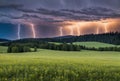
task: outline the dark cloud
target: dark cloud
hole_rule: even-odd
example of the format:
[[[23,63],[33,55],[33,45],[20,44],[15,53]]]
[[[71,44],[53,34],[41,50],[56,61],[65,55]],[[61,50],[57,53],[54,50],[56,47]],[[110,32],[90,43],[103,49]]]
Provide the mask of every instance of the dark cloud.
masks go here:
[[[93,8],[84,8],[78,11],[76,10],[62,9],[62,11],[67,12],[69,12],[70,14],[70,12],[75,14],[76,13],[82,15],[86,15],[90,17],[90,16],[98,18],[116,18],[120,17],[120,13],[117,11],[111,9],[100,7],[95,7]]]
[[[100,1],[102,0],[58,0],[60,1],[54,0],[51,1],[47,0],[30,0],[32,1],[26,0],[27,1],[22,0],[18,1],[19,0],[12,0],[9,2],[6,0],[1,0],[0,3],[0,9],[2,9],[0,13],[0,14],[3,13],[0,16],[8,17],[12,19],[28,19],[35,18],[39,20],[43,20],[47,22],[48,21],[52,22],[56,21],[55,22],[74,20],[82,20],[86,21],[93,20],[98,20],[108,18],[116,18],[120,17],[119,5],[118,4],[120,1],[118,0],[114,1],[114,0],[107,1],[109,0]],[[7,9],[14,9],[14,11],[11,10],[11,11]],[[5,10],[8,10],[8,13],[6,13],[7,11]],[[44,18],[42,17],[40,16],[44,16]],[[15,15],[16,13],[17,15],[17,16]],[[56,20],[59,19],[61,20]],[[55,19],[56,18],[58,19]]]
[[[60,27],[65,27],[67,26],[65,25],[70,25],[72,24],[67,22],[71,22],[90,21],[96,21],[110,19],[116,19],[116,18],[120,19],[120,0],[0,0],[0,22],[5,22],[14,24],[19,23],[21,24],[32,23],[36,25],[36,30],[39,34],[37,35],[42,36],[54,36],[58,35],[59,26]],[[66,27],[66,30],[64,33],[70,33],[70,31],[68,32]],[[119,26],[113,25],[116,26],[116,31]],[[119,22],[118,20],[117,22]],[[113,28],[112,26],[111,28]],[[26,27],[25,29],[27,29]]]
[[[11,16],[13,15],[5,14],[0,14],[1,17],[6,17],[12,19],[19,19],[23,18],[23,17]]]
[[[17,17],[9,15],[7,15],[6,16],[11,18],[16,19],[23,18],[21,19],[31,18],[42,19],[40,20],[44,19],[42,20],[52,21],[52,19],[52,18],[49,17],[56,17],[63,19],[63,21],[66,20],[83,20],[87,21],[92,20],[100,20],[102,17],[102,19],[109,18],[118,18],[120,17],[120,13],[117,11],[111,9],[100,7],[85,8],[78,10],[63,9],[61,10],[52,10],[43,8],[35,9],[36,10],[30,9],[26,9],[19,6],[19,8],[17,5],[17,8],[14,4],[13,9],[14,7],[17,11],[22,12],[21,17]],[[41,18],[42,15],[47,16],[48,16],[48,18]],[[54,22],[59,21],[54,19],[53,19]],[[4,16],[6,15],[4,15],[2,15]]]
[[[22,4],[26,6],[24,7],[28,7],[29,6],[31,8],[36,8],[37,6],[37,8],[41,7],[48,8],[56,9],[60,8],[58,9],[62,8],[75,9],[77,9],[85,7],[97,7],[95,6],[104,7],[102,6],[106,7],[115,8],[116,9],[120,8],[120,4],[119,6],[120,0],[50,0],[52,1],[48,0],[9,0],[11,1],[5,0],[0,0],[0,5],[3,4],[14,4],[12,3],[17,4]]]
[[[4,8],[8,8],[17,9],[23,7],[23,5],[17,4],[5,4],[3,5],[4,4],[0,5],[0,9]]]

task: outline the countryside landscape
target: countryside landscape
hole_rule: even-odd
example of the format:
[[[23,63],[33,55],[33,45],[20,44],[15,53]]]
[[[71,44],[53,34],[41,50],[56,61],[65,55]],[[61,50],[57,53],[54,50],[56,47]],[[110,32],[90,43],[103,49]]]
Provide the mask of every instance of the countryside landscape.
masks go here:
[[[114,1],[114,0],[109,1],[107,0],[102,1],[100,0],[59,0],[60,1],[54,0],[50,0],[52,1],[46,0],[11,0],[11,2],[7,0],[1,0],[0,3],[0,81],[120,81],[120,22],[120,11],[119,0]]]

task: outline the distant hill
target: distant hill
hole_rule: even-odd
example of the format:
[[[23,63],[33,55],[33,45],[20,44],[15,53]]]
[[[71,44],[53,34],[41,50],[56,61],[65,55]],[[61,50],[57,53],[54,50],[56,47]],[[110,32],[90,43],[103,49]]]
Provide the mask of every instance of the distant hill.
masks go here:
[[[76,36],[68,35],[66,36],[61,36],[52,38],[55,39],[61,39],[74,37]]]
[[[52,38],[52,42],[101,42],[110,44],[119,45],[120,45],[120,33],[116,32],[117,33],[113,33],[99,34],[91,34],[79,36],[69,36],[57,37],[53,39]]]
[[[0,38],[0,42],[7,42],[11,40],[5,39]]]
[[[59,42],[64,43],[64,42],[68,43],[77,42],[99,42],[111,44],[118,45],[120,45],[120,33],[115,32],[117,33],[113,33],[99,34],[93,34],[78,36],[74,36],[68,35],[70,36],[65,36],[50,38],[35,38],[37,39],[30,38],[17,40],[2,44],[3,45],[9,45],[11,43],[36,43],[37,44],[42,41],[43,43],[43,41],[46,42]]]

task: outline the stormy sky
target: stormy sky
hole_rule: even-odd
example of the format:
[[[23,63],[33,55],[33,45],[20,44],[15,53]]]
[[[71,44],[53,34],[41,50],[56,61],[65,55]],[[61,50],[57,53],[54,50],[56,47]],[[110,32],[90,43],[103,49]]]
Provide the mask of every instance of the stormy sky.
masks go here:
[[[68,35],[78,35],[91,34],[91,33],[95,34],[111,32],[116,32],[116,31],[120,32],[120,0],[0,0],[0,38],[14,39],[23,38],[41,38],[52,37]]]

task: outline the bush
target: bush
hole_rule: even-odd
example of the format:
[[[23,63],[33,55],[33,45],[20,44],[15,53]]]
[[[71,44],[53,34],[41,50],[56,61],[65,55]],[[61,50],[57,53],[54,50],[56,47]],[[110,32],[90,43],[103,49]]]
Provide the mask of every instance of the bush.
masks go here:
[[[31,52],[31,51],[30,47],[27,46],[15,45],[16,46],[12,45],[10,47],[9,45],[7,52],[10,53],[16,53],[27,52]]]
[[[19,52],[19,48],[15,46],[16,47],[12,47],[11,50],[12,53],[18,53]]]

